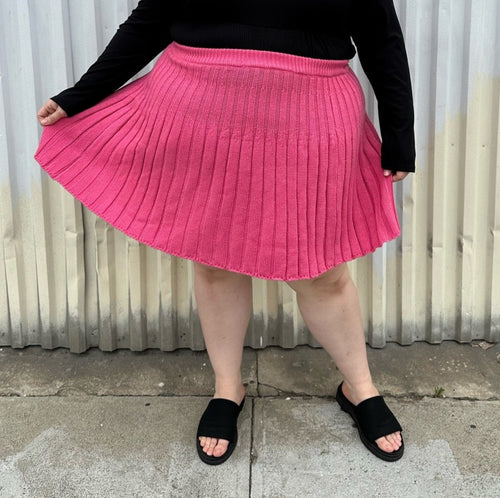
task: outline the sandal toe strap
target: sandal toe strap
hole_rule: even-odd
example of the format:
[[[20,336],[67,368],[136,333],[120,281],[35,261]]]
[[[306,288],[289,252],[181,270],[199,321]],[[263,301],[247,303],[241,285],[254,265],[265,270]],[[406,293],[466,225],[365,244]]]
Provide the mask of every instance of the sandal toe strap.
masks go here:
[[[234,441],[235,437],[237,420],[240,410],[238,404],[230,400],[219,398],[215,398],[210,401],[200,420],[197,432],[197,437],[204,436],[225,439],[229,441]]]
[[[386,404],[382,396],[377,396],[367,399],[359,403],[356,407],[356,415],[361,428],[368,440],[373,442],[377,439],[397,431],[402,431],[402,428],[392,412]]]

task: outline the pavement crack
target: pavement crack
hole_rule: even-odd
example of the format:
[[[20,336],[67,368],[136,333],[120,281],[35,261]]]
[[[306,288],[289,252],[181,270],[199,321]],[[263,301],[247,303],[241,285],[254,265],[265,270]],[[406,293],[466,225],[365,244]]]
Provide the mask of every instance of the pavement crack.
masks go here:
[[[313,394],[300,391],[289,391],[283,390],[273,385],[264,383],[258,382],[258,386],[261,386],[273,389],[277,392],[279,396],[302,396],[327,397],[331,397],[331,395],[319,396]],[[259,397],[263,398],[268,397],[273,397],[277,394],[266,395],[262,395],[258,389]]]
[[[255,406],[255,402],[253,398],[251,401],[251,408],[250,431],[250,444],[249,467],[249,498],[251,498],[252,492],[252,468],[255,460],[254,455],[254,424],[255,416],[254,418]]]
[[[259,385],[260,387],[259,372],[259,355],[257,351],[255,364],[256,366],[256,391],[258,396],[260,397],[260,394],[261,396]]]
[[[70,387],[47,393],[25,393],[18,391],[8,391],[0,392],[0,398],[76,398],[89,397],[104,398],[108,397],[149,398],[184,398],[188,397],[193,398],[211,398],[214,393],[184,393],[180,394],[168,392],[166,393],[118,393],[108,392],[104,393],[88,392],[84,390]],[[420,401],[425,398],[430,399],[438,399],[444,402],[449,401],[462,401],[495,402],[500,401],[500,397],[496,396],[487,397],[459,396],[435,396],[431,393],[425,394],[410,392],[400,394],[382,393],[384,398],[405,401]],[[283,398],[288,397],[331,400],[335,399],[334,393],[328,394],[322,394],[298,391],[290,391],[282,390],[269,384],[261,383],[262,386],[274,389],[278,393],[268,394],[263,394],[258,391],[256,396],[247,395],[247,397],[254,399]]]

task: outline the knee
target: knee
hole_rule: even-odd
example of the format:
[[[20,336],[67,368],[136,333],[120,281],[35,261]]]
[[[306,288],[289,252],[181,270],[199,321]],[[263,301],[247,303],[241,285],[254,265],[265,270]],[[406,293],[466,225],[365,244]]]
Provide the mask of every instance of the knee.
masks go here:
[[[224,269],[211,266],[194,261],[193,262],[195,275],[200,278],[202,278],[206,281],[211,282],[231,277],[236,275],[234,272]]]
[[[342,291],[351,280],[349,269],[346,263],[342,263],[311,279],[304,279],[300,280],[286,281],[289,286],[298,293],[318,292],[323,293],[337,293]]]

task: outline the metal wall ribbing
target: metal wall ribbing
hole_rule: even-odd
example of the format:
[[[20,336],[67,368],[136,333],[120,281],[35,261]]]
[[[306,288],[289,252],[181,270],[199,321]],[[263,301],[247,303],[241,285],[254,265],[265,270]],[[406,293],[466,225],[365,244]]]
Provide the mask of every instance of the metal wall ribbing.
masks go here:
[[[46,175],[33,158],[42,130],[36,118],[37,109],[51,96],[74,83],[95,60],[138,1],[72,0],[0,0],[0,288],[0,345],[19,347],[38,344],[45,348],[64,347],[78,353],[95,346],[105,350],[159,348],[163,350],[204,348],[193,289],[193,263],[145,247],[114,229],[87,210]],[[381,348],[388,340],[407,345],[415,341],[439,342],[450,339],[465,342],[475,339],[500,340],[500,0],[395,0],[405,36],[415,97],[417,153],[417,173],[393,185],[402,231],[401,236],[349,265],[359,292],[368,344]],[[293,291],[285,283],[254,278],[254,311],[245,344],[257,348],[273,345],[292,347],[302,343],[317,346],[302,320]],[[369,114],[379,130],[376,101],[356,57],[351,63],[365,89]],[[132,79],[152,69],[153,61]]]

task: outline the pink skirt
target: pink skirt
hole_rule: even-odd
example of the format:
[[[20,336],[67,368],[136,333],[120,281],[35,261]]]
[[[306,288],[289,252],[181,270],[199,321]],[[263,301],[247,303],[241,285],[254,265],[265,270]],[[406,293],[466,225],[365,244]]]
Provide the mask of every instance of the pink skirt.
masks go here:
[[[391,176],[385,177],[381,165],[381,139],[366,113],[364,93],[347,60],[326,60],[264,50],[191,47],[173,42],[166,47],[149,73],[126,85],[87,110],[45,127],[34,157],[45,171],[95,214],[134,239],[172,255],[263,279],[288,280],[312,278],[339,264],[363,256],[400,234]]]

